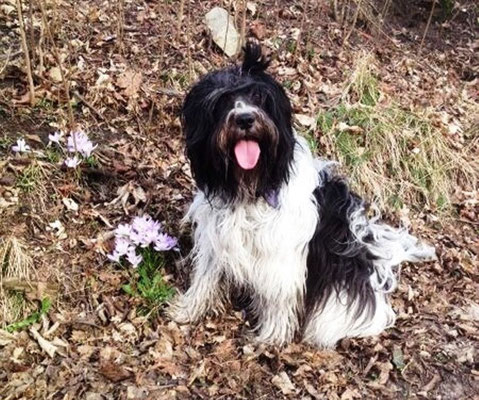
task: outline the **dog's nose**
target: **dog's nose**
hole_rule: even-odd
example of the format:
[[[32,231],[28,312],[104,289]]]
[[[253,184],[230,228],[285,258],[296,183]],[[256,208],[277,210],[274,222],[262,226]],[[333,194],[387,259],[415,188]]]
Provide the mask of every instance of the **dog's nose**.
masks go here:
[[[235,121],[237,125],[240,129],[246,130],[250,128],[253,124],[255,120],[255,117],[253,113],[240,113],[235,116]]]

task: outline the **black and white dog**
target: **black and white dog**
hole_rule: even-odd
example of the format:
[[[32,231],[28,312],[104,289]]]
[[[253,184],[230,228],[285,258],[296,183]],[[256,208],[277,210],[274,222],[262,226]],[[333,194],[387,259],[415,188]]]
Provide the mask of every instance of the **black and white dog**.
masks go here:
[[[183,323],[196,321],[206,313],[222,311],[232,289],[240,288],[248,293],[259,341],[281,345],[291,342],[298,333],[304,341],[322,347],[332,347],[342,338],[376,335],[394,323],[395,315],[387,296],[397,285],[397,266],[404,261],[414,262],[435,259],[435,251],[403,230],[392,228],[366,216],[366,205],[362,199],[350,191],[346,182],[334,173],[334,163],[313,157],[304,139],[296,135],[292,127],[292,109],[284,89],[265,71],[269,63],[258,43],[250,42],[246,44],[243,64],[207,74],[191,90],[186,97],[183,109],[183,123],[186,134],[187,155],[199,190],[185,218],[194,224],[194,246],[191,254],[194,265],[191,288],[175,300],[171,311],[175,320]]]

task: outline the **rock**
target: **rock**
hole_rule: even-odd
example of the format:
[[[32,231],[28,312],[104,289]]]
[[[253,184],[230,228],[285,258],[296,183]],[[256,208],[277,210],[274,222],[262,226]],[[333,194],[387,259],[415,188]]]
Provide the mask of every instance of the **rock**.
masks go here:
[[[227,11],[220,7],[215,7],[207,13],[205,17],[205,22],[209,29],[210,29],[213,41],[222,49],[227,56],[231,57],[237,54],[240,49],[240,36],[235,27],[233,17],[229,15]]]

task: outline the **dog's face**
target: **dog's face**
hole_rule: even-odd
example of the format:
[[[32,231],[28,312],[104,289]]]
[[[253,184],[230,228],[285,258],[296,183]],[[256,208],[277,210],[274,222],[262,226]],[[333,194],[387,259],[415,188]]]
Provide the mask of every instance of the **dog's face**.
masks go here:
[[[259,45],[249,42],[245,48],[245,58],[242,66],[237,66],[208,74],[193,87],[186,97],[183,109],[183,124],[186,135],[187,155],[190,160],[193,174],[199,188],[209,196],[219,196],[228,202],[237,198],[253,200],[260,196],[266,196],[288,180],[295,141],[291,125],[291,105],[282,87],[265,70],[269,62],[262,55]]]

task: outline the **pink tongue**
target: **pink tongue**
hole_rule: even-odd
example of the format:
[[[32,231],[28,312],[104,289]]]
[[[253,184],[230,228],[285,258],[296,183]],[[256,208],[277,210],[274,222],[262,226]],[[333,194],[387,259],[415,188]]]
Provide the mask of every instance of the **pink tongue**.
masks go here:
[[[240,140],[235,146],[234,150],[237,161],[241,168],[248,170],[253,169],[256,165],[258,161],[260,154],[260,149],[258,143],[254,141],[248,140]]]

